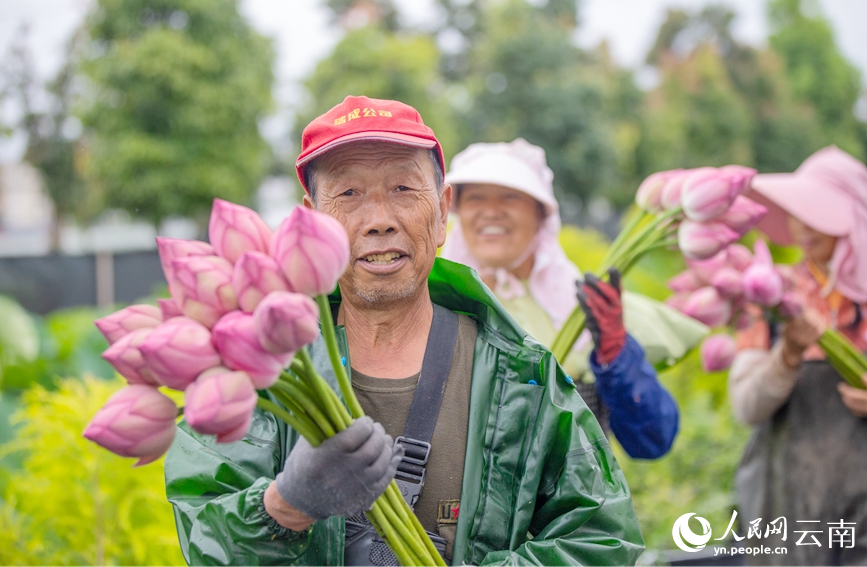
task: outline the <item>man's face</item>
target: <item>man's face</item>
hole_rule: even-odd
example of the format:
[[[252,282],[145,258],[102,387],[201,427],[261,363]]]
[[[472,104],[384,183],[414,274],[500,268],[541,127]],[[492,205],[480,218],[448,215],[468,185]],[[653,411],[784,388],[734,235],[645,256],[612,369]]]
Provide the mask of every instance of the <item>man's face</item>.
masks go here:
[[[348,233],[350,244],[350,264],[340,281],[341,294],[374,308],[387,308],[395,302],[412,298],[425,288],[438,249],[445,241],[447,214],[451,198],[451,188],[446,185],[440,193],[436,186],[434,169],[427,151],[389,143],[357,142],[340,146],[317,159],[315,178],[316,208],[340,221]],[[312,207],[309,197],[305,197],[305,204]]]

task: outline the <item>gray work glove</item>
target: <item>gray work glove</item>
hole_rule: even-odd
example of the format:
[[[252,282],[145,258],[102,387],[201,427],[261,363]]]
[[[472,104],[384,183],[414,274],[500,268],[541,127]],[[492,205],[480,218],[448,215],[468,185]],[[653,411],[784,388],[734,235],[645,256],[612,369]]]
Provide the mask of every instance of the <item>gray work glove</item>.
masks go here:
[[[282,472],[276,476],[276,488],[282,498],[293,507],[314,520],[319,520],[334,516],[350,516],[369,510],[376,499],[383,493],[395,474],[404,452],[401,445],[394,446],[392,437],[386,434],[381,424],[373,421],[370,417],[365,416],[356,420],[350,427],[326,440],[319,447],[313,448],[304,438],[300,438],[292,449]]]

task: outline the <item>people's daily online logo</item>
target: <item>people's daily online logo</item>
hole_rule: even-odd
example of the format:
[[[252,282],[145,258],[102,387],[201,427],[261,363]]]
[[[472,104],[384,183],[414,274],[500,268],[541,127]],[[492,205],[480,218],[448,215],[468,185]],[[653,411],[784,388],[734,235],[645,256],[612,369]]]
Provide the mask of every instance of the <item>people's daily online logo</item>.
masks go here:
[[[762,518],[757,518],[748,522],[746,536],[738,535],[734,528],[737,514],[735,510],[723,535],[713,540],[727,542],[730,535],[735,544],[744,540],[758,545],[716,545],[713,549],[714,555],[739,554],[755,555],[788,554],[787,546],[773,547],[763,544],[786,543],[788,536],[788,522],[784,516],[765,522],[763,531]],[[822,521],[814,520],[798,520],[795,524],[798,529],[794,530],[794,535],[800,535],[792,543],[796,546],[812,546],[834,548],[855,548],[855,522],[846,522],[842,520],[827,523],[827,530],[823,529]],[[674,523],[672,529],[672,537],[676,546],[683,551],[692,553],[701,551],[712,539],[712,530],[710,524],[706,519],[691,512],[681,515]]]
[[[672,530],[672,535],[675,545],[682,550],[688,552],[697,552],[703,549],[710,540],[712,536],[712,531],[709,522],[704,518],[699,516],[695,516],[695,513],[688,513],[679,517],[674,523]],[[697,533],[693,532],[688,522],[694,515],[701,527],[701,533]]]

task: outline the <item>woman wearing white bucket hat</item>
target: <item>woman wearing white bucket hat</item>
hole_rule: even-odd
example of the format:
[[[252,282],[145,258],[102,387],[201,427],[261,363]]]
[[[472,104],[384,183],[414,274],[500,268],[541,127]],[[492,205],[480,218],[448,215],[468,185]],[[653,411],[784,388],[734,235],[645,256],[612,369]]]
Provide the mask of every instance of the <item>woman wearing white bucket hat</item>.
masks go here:
[[[553,174],[546,163],[544,150],[520,138],[508,143],[474,143],[453,158],[446,180],[457,190],[452,209],[458,216],[442,251],[442,257],[473,267],[519,324],[539,342],[550,347],[558,329],[581,299],[596,348],[589,354],[589,337],[581,339],[563,365],[588,405],[606,430],[610,429],[630,456],[637,458],[658,458],[668,451],[678,429],[678,411],[673,399],[661,386],[639,343],[627,333],[624,324],[618,273],[613,276],[611,286],[590,275],[582,283],[580,271],[566,256],[558,240],[560,228],[559,206],[553,192]],[[636,312],[646,309],[647,303],[636,300]],[[697,339],[704,330],[693,328],[688,331]],[[663,349],[667,358],[671,349]]]

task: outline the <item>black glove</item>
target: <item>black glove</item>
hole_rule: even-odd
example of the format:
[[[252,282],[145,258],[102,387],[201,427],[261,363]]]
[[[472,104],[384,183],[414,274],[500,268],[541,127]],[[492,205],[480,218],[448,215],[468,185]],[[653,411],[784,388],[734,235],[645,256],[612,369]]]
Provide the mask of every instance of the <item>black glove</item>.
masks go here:
[[[403,446],[394,446],[392,437],[386,434],[381,424],[373,421],[370,417],[364,416],[355,421],[350,427],[326,440],[318,447],[314,448],[305,439],[300,438],[291,451],[282,472],[277,475],[276,488],[282,498],[293,507],[314,520],[319,520],[334,516],[350,516],[366,511],[384,491],[394,476],[403,455]]]
[[[578,280],[576,284],[578,288],[577,297],[586,316],[586,326],[590,330],[595,346],[597,361],[601,364],[609,364],[618,356],[626,342],[626,332],[623,322],[621,295],[621,276],[618,270],[612,268],[608,270],[610,283],[605,283],[590,273],[586,273],[584,281]]]

